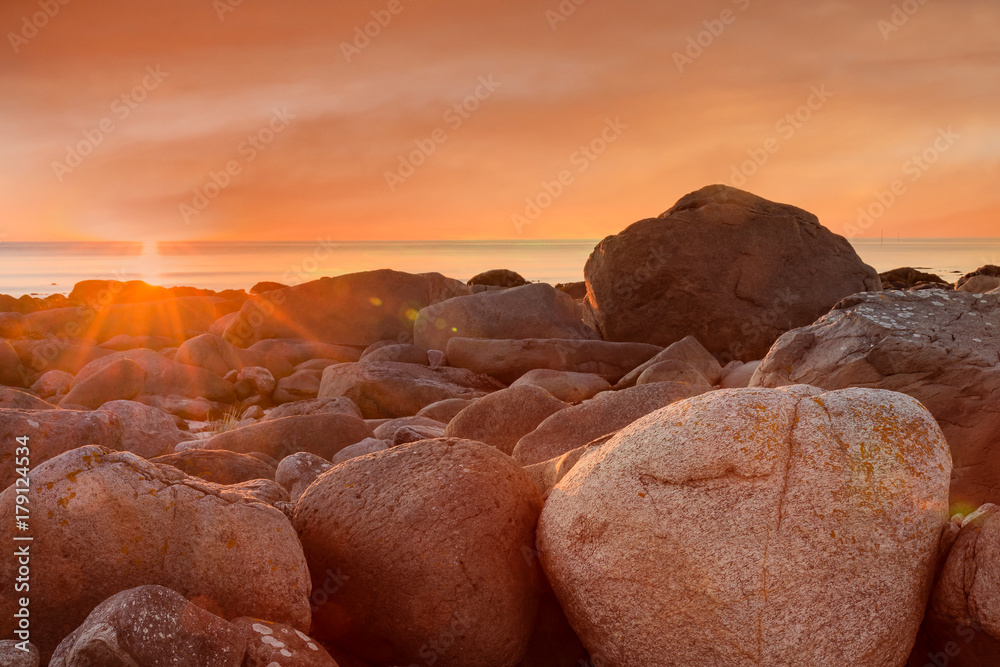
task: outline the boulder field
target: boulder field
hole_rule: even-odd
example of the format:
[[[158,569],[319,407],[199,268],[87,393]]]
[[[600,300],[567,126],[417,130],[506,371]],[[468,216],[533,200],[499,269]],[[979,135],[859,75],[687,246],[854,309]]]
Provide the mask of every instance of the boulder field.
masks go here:
[[[1000,344],[1000,268],[986,266],[952,284],[912,268],[878,274],[808,212],[724,186],[710,186],[600,242],[582,270],[586,281],[552,287],[505,269],[487,270],[465,283],[439,274],[375,270],[295,284],[260,283],[247,293],[86,280],[65,297],[0,299],[0,539],[31,554],[0,556],[0,582],[30,575],[30,592],[0,587],[0,666],[227,665],[234,667],[720,667],[765,666],[990,667],[1000,664],[1000,470],[997,451]],[[18,640],[21,596],[30,594],[30,640]]]

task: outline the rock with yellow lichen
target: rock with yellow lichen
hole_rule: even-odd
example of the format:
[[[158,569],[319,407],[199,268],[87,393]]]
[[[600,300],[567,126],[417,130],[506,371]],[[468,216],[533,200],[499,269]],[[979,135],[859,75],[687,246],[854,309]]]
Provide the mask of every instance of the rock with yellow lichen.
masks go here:
[[[285,494],[274,483],[225,487],[191,477],[170,466],[153,464],[131,453],[91,446],[74,449],[31,470],[30,514],[31,638],[46,657],[60,641],[79,626],[96,606],[115,593],[142,585],[164,585],[225,618],[255,616],[287,624],[308,632],[310,580],[302,548],[287,517],[268,503]],[[15,487],[0,493],[0,538],[10,545],[15,527]],[[17,602],[13,587],[5,587],[0,593],[0,636],[11,636]],[[0,559],[0,581],[14,581],[16,558]]]
[[[1000,294],[975,294],[956,291],[928,290],[915,292],[892,291],[879,294],[858,294],[842,301],[835,309],[812,325],[789,332],[777,341],[752,377],[751,386],[772,387],[803,383],[831,390],[853,387],[879,388],[906,393],[922,402],[938,420],[951,448],[954,464],[951,492],[952,513],[968,514],[985,502],[1000,503]]]
[[[826,393],[811,387],[723,390],[680,401],[632,423],[605,444],[588,452],[550,493],[538,524],[538,546],[543,566],[568,617],[587,649],[609,667],[788,665],[885,667],[904,663],[921,623],[934,572],[942,528],[946,525],[951,461],[946,441],[930,413],[914,399],[898,393],[860,388]]]

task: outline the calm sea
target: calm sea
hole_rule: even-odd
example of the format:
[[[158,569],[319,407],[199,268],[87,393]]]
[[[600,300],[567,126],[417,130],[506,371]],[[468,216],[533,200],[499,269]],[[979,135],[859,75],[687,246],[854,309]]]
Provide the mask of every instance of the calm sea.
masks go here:
[[[388,267],[412,273],[436,271],[463,281],[482,271],[494,268],[510,268],[530,280],[557,283],[583,280],[583,266],[598,240],[517,241],[356,242],[325,244],[316,242],[80,243],[0,243],[0,293],[13,295],[67,293],[77,281],[94,278],[125,280],[139,279],[166,286],[186,285],[214,289],[247,288],[264,279],[293,284],[320,277]],[[896,241],[860,240],[853,243],[862,259],[881,272],[906,265],[936,273],[949,281],[986,264],[1000,264],[1000,239],[905,239]]]

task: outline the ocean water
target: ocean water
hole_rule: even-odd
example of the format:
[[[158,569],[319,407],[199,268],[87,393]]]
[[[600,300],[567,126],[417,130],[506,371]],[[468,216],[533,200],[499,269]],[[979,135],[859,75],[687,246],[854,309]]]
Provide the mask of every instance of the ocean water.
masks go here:
[[[583,280],[583,265],[599,240],[536,241],[316,242],[78,243],[0,243],[0,293],[13,295],[68,293],[76,282],[87,279],[141,280],[165,286],[185,285],[218,290],[232,288],[246,289],[263,280],[294,284],[321,277],[382,268],[417,273],[435,271],[463,280],[490,268],[514,269],[529,280],[556,283]],[[1000,239],[905,239],[881,242],[867,239],[853,242],[861,258],[880,272],[907,265],[934,273],[949,281],[986,264],[1000,264]]]

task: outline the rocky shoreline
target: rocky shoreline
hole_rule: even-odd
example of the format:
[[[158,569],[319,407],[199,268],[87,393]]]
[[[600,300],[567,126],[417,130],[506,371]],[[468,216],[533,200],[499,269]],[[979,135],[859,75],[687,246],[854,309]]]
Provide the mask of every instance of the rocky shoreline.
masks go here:
[[[443,275],[377,270],[297,284],[260,283],[248,292],[154,287],[141,282],[85,281],[67,295],[0,299],[0,538],[30,535],[30,634],[16,615],[25,606],[12,585],[0,592],[0,665],[125,665],[599,667],[758,665],[1000,665],[1000,461],[1000,267],[984,266],[953,284],[910,267],[878,274],[808,212],[723,186],[711,186],[599,243],[585,266],[586,283],[552,286],[494,269],[463,283]],[[0,558],[0,579],[26,577],[17,558]],[[18,528],[18,496],[28,497],[29,528]]]

